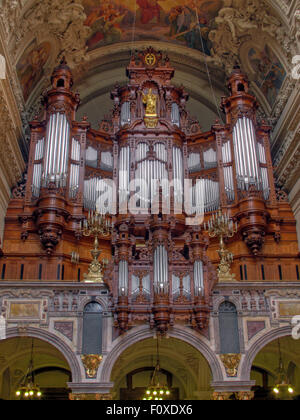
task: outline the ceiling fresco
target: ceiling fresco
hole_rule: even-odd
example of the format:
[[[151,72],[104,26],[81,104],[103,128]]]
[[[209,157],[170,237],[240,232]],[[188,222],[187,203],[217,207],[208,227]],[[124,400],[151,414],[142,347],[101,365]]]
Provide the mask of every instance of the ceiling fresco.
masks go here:
[[[249,51],[248,55],[250,63],[252,67],[256,74],[255,82],[261,90],[266,98],[271,108],[274,104],[277,96],[281,88],[283,83],[286,76],[286,72],[282,64],[278,58],[266,44],[265,49],[259,50],[261,49],[251,48]]]
[[[266,2],[258,0],[64,0],[37,0],[26,4],[23,8],[13,7],[9,1],[1,13],[8,23],[7,27],[9,43],[12,51],[19,51],[15,56],[16,69],[24,106],[33,109],[36,99],[47,86],[52,69],[64,55],[75,76],[75,80],[83,81],[93,77],[93,68],[111,60],[107,83],[107,92],[102,82],[100,89],[105,94],[111,89],[112,82],[109,77],[114,67],[113,53],[120,57],[125,50],[129,52],[143,43],[155,46],[176,57],[173,63],[182,82],[189,84],[191,70],[187,70],[191,62],[197,63],[193,72],[207,81],[207,68],[211,69],[211,77],[215,88],[225,85],[226,76],[230,74],[237,61],[248,75],[255,88],[255,92],[265,111],[270,114],[280,115],[281,109],[277,104],[279,94],[291,92],[286,88],[288,76],[288,65],[291,61],[294,45],[287,36],[287,27],[278,14]],[[123,56],[123,62],[116,64],[125,68],[126,64]],[[89,90],[89,97],[95,98]],[[105,60],[99,58],[106,55]]]
[[[212,45],[208,35],[214,26],[214,21],[223,4],[223,0],[200,0],[196,1],[190,0],[116,0],[112,1],[108,0],[83,0],[83,4],[87,18],[84,24],[91,28],[92,34],[87,42],[88,49],[92,50],[101,46],[117,42],[147,40],[157,40],[177,43],[201,51],[209,56]]]
[[[37,44],[35,39],[28,47],[24,52],[22,56],[17,65],[17,72],[22,89],[25,102],[30,95],[36,84],[44,74],[44,67],[48,60],[51,52],[51,44],[48,42],[44,42],[40,44]]]

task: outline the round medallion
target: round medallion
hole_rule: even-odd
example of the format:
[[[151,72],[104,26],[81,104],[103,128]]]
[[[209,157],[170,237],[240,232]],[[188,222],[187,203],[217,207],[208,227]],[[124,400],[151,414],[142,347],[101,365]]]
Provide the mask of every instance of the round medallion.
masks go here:
[[[154,66],[156,62],[156,56],[152,53],[148,53],[145,57],[145,61],[146,65],[150,66]]]

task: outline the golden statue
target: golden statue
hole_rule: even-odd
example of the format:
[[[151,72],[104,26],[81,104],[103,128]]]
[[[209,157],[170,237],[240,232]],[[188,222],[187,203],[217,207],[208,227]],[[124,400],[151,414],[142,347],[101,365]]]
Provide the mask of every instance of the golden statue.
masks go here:
[[[143,102],[146,106],[145,117],[157,117],[157,107],[156,105],[157,101],[157,97],[156,95],[152,93],[152,88],[150,88],[148,94],[144,94],[143,92]]]

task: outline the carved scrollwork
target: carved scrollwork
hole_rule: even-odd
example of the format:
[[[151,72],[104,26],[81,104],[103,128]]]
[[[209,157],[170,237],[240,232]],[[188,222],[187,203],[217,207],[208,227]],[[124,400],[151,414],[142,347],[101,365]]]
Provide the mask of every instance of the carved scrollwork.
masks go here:
[[[254,255],[258,255],[260,252],[264,244],[265,240],[265,232],[261,229],[257,227],[254,227],[244,232],[243,233],[243,237],[244,241],[248,247]]]
[[[19,199],[21,199],[25,197],[26,186],[27,180],[27,173],[25,172],[22,176],[22,178],[20,179],[15,187],[13,187],[12,192],[12,198]]]

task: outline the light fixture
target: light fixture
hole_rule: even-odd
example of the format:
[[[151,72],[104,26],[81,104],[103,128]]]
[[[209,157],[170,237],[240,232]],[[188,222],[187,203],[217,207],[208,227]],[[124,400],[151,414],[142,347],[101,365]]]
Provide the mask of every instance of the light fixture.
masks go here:
[[[34,377],[33,356],[33,340],[32,338],[31,356],[28,369],[23,382],[20,386],[16,391],[15,394],[18,399],[23,400],[40,400],[42,396],[42,393],[39,387],[34,381]]]
[[[275,386],[274,385],[273,392],[277,399],[284,400],[292,399],[294,393],[294,389],[293,387],[289,382],[287,372],[285,371],[284,364],[282,357],[280,345],[280,341],[278,339],[279,364],[277,371],[278,377],[277,383],[278,382]]]
[[[148,387],[143,398],[143,400],[151,400],[153,401],[166,400],[170,399],[171,392],[166,384],[162,383],[161,380],[161,375],[159,355],[159,338],[157,335],[157,362],[152,376]]]

